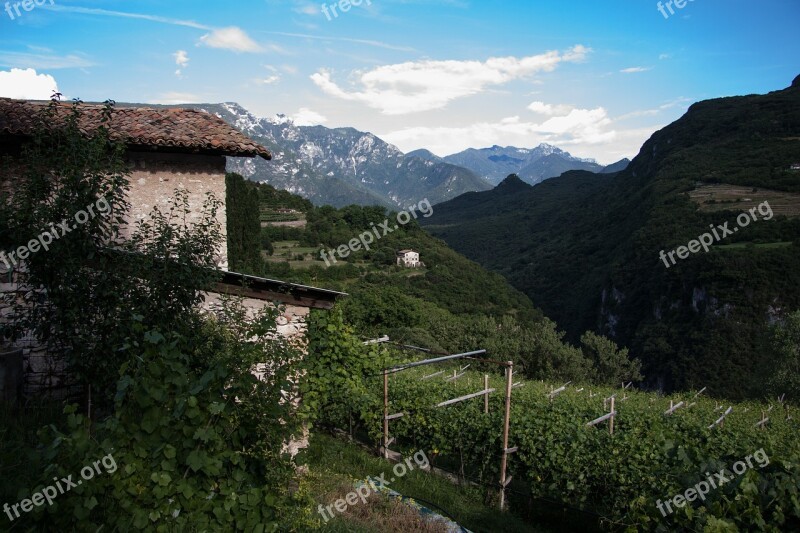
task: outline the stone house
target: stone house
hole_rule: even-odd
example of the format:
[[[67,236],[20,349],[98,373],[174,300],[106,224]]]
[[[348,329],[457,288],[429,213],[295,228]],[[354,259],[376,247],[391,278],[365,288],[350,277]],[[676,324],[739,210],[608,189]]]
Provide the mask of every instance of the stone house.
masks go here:
[[[402,267],[409,268],[419,268],[425,266],[420,260],[420,255],[418,252],[408,249],[410,250],[400,250],[397,254],[397,265]]]
[[[191,210],[197,212],[209,191],[223,202],[218,212],[218,220],[224,236],[226,232],[225,187],[226,157],[259,157],[271,159],[269,151],[214,115],[199,110],[121,106],[114,108],[108,127],[111,138],[125,143],[127,160],[131,169],[127,236],[132,224],[147,217],[154,207],[168,205],[175,189],[186,190]],[[220,294],[243,296],[246,308],[256,310],[273,301],[282,305],[283,314],[278,320],[279,333],[291,338],[304,338],[305,320],[311,308],[330,309],[343,293],[228,272],[227,244],[224,239],[218,253],[217,265],[222,277],[212,293],[206,295],[206,308],[212,309]],[[0,339],[0,398],[17,394],[29,397],[44,389],[55,393],[67,387],[62,365],[31,337],[20,339],[16,345],[3,347]],[[19,169],[14,162],[24,144],[35,130],[37,117],[47,103],[0,98],[0,158],[10,158],[11,164],[4,167],[4,175],[0,175],[0,190],[13,193],[13,185]],[[20,296],[25,289],[18,282],[13,266],[0,261],[0,295]],[[81,104],[80,128],[89,135],[101,125],[103,105]],[[59,104],[57,119],[70,113],[71,104]],[[11,310],[0,303],[0,324],[8,318]],[[14,386],[23,390],[8,392]]]

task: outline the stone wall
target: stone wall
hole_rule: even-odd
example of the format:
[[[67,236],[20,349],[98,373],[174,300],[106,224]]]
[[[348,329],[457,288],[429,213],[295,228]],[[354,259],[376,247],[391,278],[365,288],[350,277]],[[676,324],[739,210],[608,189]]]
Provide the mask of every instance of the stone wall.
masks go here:
[[[191,214],[189,218],[191,222],[199,221],[201,208],[209,192],[222,202],[217,218],[223,235],[227,235],[225,200],[226,202],[225,169],[226,161],[224,156],[214,156],[195,154],[169,154],[134,152],[128,152],[127,157],[132,169],[128,199],[131,206],[128,217],[129,226],[146,219],[155,207],[159,207],[163,212],[167,210],[176,188],[187,190]],[[228,270],[227,242],[224,238],[218,257],[218,267],[224,270]],[[132,226],[123,231],[123,236],[129,236],[132,230]]]
[[[307,320],[310,313],[309,308],[292,305],[279,305],[280,313],[277,319],[277,332],[282,336],[289,339],[293,345],[306,352],[306,342]],[[263,308],[275,305],[271,302],[253,298],[242,298],[242,304],[252,318]],[[219,306],[222,297],[216,293],[206,293],[202,309],[212,311]]]

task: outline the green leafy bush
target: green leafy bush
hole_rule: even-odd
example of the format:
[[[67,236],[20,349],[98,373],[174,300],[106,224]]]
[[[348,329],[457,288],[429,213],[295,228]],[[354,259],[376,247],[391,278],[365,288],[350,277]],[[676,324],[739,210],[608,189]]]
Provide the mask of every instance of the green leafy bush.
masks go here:
[[[200,531],[205,530],[252,531],[299,530],[311,523],[307,496],[290,490],[294,476],[294,465],[283,449],[289,438],[302,432],[295,415],[296,376],[290,365],[300,357],[296,349],[274,331],[276,311],[265,311],[249,322],[242,308],[227,303],[220,322],[210,321],[194,339],[142,329],[126,349],[133,357],[121,369],[113,415],[92,426],[73,406],[67,409],[69,428],[65,433],[47,427],[42,433],[44,448],[40,451],[52,465],[43,473],[44,485],[53,477],[76,473],[92,459],[111,454],[119,468],[115,472],[93,478],[57,500],[54,505],[31,515],[36,524],[67,530],[79,523],[82,530],[95,530],[101,526],[118,531]],[[256,368],[267,370],[259,379],[252,372]]]

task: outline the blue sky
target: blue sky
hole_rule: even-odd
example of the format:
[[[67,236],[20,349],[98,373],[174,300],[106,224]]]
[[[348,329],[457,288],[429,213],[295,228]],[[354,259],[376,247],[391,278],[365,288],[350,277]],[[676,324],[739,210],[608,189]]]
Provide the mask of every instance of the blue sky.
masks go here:
[[[681,116],[692,102],[713,97],[766,92],[786,87],[800,72],[800,0],[698,0],[674,3],[660,11],[655,0],[574,1],[562,0],[490,1],[460,0],[364,0],[343,12],[334,0],[150,1],[36,0],[19,6],[0,0],[0,97],[45,98],[56,87],[67,96],[92,101],[163,103],[236,101],[259,116],[290,115],[297,124],[322,124],[329,127],[349,126],[375,133],[405,151],[425,147],[440,155],[496,144],[532,147],[546,141],[582,157],[592,157],[605,164],[634,155],[651,133]]]

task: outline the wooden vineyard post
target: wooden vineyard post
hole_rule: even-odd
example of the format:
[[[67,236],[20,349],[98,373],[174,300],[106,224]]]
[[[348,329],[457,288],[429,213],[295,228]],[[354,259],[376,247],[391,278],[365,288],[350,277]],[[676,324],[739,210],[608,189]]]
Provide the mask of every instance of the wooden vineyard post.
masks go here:
[[[614,431],[614,423],[615,403],[615,399],[612,395],[610,404],[612,416],[610,417],[609,430],[610,434],[613,435]]]
[[[755,424],[755,427],[762,429],[760,430],[764,430],[766,429],[766,425],[769,420],[769,417],[766,417],[766,414],[764,410],[762,410],[762,416],[760,421]]]
[[[383,433],[383,448],[384,446],[383,454],[385,459],[389,460],[389,421],[388,416],[389,416],[388,393],[388,373],[385,369],[383,373],[384,395],[384,410]]]
[[[505,510],[506,506],[505,489],[510,479],[506,480],[507,458],[509,451],[508,447],[509,439],[510,416],[513,373],[513,362],[509,361],[507,364],[506,375],[505,409],[503,435],[503,451],[501,459],[500,476],[500,511]]]
[[[487,414],[489,413],[489,396],[488,394],[484,396],[484,413]],[[489,388],[489,378],[488,374],[484,374],[484,390],[488,390]]]

